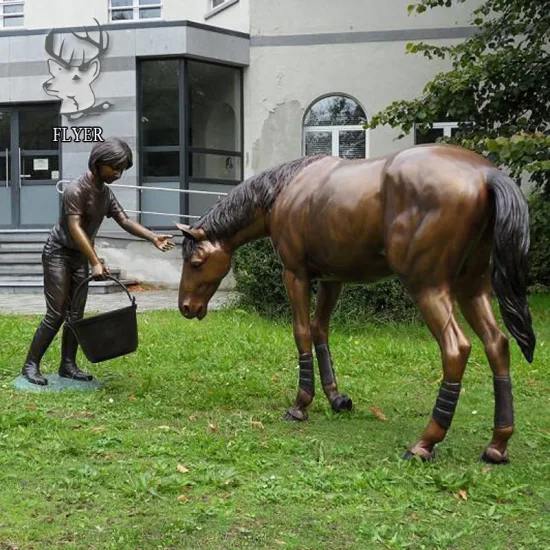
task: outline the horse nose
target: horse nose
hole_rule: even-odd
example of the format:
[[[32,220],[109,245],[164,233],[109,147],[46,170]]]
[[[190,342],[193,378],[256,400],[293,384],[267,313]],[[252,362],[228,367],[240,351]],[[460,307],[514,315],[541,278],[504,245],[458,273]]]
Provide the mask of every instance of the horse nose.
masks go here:
[[[184,317],[189,318],[190,313],[190,309],[188,304],[180,304],[179,307],[180,312]]]

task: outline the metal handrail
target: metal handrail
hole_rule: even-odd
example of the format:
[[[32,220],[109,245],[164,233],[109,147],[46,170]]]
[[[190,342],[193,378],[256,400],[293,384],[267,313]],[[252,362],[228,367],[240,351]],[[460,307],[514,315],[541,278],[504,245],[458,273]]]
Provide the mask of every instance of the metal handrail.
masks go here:
[[[125,212],[132,213],[136,213],[154,215],[164,216],[177,217],[193,219],[200,219],[201,216],[188,215],[176,214],[163,213],[147,211],[139,211],[124,209]]]
[[[219,197],[227,195],[229,193],[224,193],[204,191],[194,190],[181,189],[177,189],[158,187],[152,187],[134,186],[119,184],[110,184],[110,187],[122,187],[141,190],[152,190],[169,191],[182,193],[195,194],[201,194],[216,195]]]
[[[224,193],[204,191],[197,190],[177,189],[158,187],[148,187],[119,184],[110,184],[109,187],[115,187],[128,188],[141,191],[146,190],[167,191],[191,194],[216,195],[220,198],[228,194],[229,193]],[[158,212],[129,210],[125,209],[126,212],[140,214],[158,215],[194,219],[200,219],[200,216],[164,213]],[[56,189],[59,194],[63,194],[63,190],[60,188],[60,184],[69,183],[73,180],[61,179],[56,184]]]

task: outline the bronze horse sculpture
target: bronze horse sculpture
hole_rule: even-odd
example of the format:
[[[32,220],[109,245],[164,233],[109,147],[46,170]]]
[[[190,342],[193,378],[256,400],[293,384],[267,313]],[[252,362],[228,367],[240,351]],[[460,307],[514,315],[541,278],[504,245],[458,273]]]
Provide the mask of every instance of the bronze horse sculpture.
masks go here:
[[[526,199],[517,185],[483,157],[458,146],[436,144],[417,146],[375,159],[347,160],[326,155],[306,156],[245,179],[192,226],[177,224],[184,237],[182,244],[183,264],[178,304],[183,317],[202,319],[206,314],[209,301],[230,269],[233,251],[250,241],[269,236],[283,267],[283,280],[291,304],[294,334],[299,356],[299,387],[296,401],[286,414],[287,419],[305,420],[314,395],[313,341],[323,389],[334,411],[352,408],[351,399],[338,391],[329,344],[329,321],[344,283],[370,282],[396,274],[412,298],[441,350],[443,377],[431,418],[420,439],[409,448],[404,458],[430,459],[450,427],[461,390],[461,382],[472,346],[456,320],[455,300],[472,329],[483,343],[493,377],[495,404],[493,438],[482,454],[483,461],[501,463],[509,462],[507,446],[514,429],[514,418],[508,337],[499,329],[491,306],[491,288],[495,292],[505,324],[530,364],[534,358],[535,338],[526,296],[526,258],[529,247],[529,214]],[[309,281],[318,279],[318,295],[314,317],[310,320]]]

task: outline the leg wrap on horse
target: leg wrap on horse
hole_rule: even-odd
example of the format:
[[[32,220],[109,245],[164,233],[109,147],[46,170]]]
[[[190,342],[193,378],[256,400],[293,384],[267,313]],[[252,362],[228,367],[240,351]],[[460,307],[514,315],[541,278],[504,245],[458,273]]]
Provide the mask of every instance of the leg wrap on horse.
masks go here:
[[[310,353],[300,355],[299,360],[299,388],[303,390],[312,396],[314,396],[314,376],[313,357],[311,353]]]
[[[332,359],[329,348],[327,344],[321,344],[315,346],[316,355],[319,366],[320,377],[322,386],[329,386],[335,382]]]
[[[460,395],[461,383],[453,383],[442,381],[434,409],[432,415],[434,419],[440,426],[446,430],[450,427]]]
[[[514,424],[513,405],[512,386],[511,381],[509,376],[494,376],[493,382],[494,382],[495,407],[494,420],[495,427],[498,428],[510,426]]]

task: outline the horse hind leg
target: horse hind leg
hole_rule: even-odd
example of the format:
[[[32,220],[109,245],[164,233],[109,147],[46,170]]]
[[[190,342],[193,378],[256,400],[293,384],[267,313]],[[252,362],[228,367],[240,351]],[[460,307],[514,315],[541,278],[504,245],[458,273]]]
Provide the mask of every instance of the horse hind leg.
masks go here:
[[[514,432],[514,419],[512,390],[510,376],[510,361],[509,342],[507,337],[499,328],[494,316],[488,291],[483,291],[477,294],[461,292],[457,296],[460,307],[466,319],[476,334],[484,344],[485,352],[493,374],[493,382],[495,403],[493,436],[491,441],[482,455],[482,460],[496,464],[500,464],[509,462],[507,447],[508,441]]]
[[[429,328],[440,347],[443,367],[443,377],[436,402],[432,412],[432,417],[418,441],[409,448],[404,458],[409,459],[417,456],[424,460],[432,459],[435,454],[435,445],[444,439],[451,425],[460,394],[462,377],[464,373],[471,349],[471,344],[458,324],[455,316],[453,300],[447,287],[438,287],[421,291],[413,296]]]
[[[342,289],[342,283],[334,282],[319,281],[318,286],[318,292],[316,308],[311,326],[311,331],[315,348],[323,390],[334,412],[338,412],[352,409],[352,401],[347,395],[339,393],[336,379],[333,367],[333,363],[328,341],[330,317],[336,305]]]

